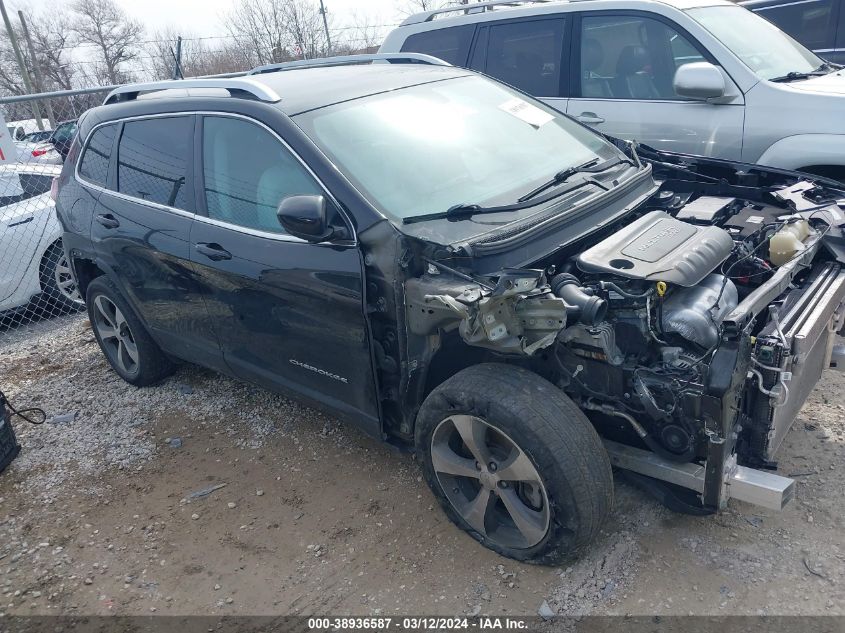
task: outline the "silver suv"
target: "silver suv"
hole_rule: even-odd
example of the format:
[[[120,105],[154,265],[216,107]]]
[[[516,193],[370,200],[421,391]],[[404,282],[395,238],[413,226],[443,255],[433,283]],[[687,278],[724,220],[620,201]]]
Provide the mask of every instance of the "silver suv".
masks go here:
[[[764,19],[726,0],[588,0],[565,2],[500,0],[415,14],[390,33],[379,52],[423,52],[491,75],[531,94],[606,135],[642,142],[659,149],[804,171],[845,180],[845,78],[838,65],[827,63]]]

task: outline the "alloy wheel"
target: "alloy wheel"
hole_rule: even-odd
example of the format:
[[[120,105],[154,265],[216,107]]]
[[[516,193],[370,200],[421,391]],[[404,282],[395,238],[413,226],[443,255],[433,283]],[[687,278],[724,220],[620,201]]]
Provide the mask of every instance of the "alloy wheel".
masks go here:
[[[69,301],[76,304],[81,304],[83,301],[79,293],[68,262],[66,256],[62,253],[56,263],[54,270],[54,279],[56,286],[61,294]]]
[[[136,373],[139,368],[139,355],[135,339],[127,322],[120,309],[105,295],[98,295],[94,301],[94,323],[103,345],[104,350],[111,361],[129,375]]]
[[[549,530],[550,516],[547,491],[537,470],[527,455],[507,434],[476,416],[464,415],[453,415],[440,422],[432,434],[430,451],[433,469],[442,490],[452,506],[473,529],[492,543],[511,548],[530,548],[541,542]]]

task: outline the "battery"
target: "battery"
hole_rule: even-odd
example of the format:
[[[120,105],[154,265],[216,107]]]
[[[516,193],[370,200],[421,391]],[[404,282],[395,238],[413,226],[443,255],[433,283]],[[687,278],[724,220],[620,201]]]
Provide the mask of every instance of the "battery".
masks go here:
[[[0,392],[0,473],[2,473],[15,458],[19,453],[21,448],[17,441],[11,422],[11,412],[7,406],[7,402]]]

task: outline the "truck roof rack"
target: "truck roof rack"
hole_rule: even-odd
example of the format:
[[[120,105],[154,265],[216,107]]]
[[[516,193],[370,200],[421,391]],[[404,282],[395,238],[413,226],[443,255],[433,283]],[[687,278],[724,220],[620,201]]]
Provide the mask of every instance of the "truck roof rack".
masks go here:
[[[433,56],[417,53],[376,53],[372,54],[348,55],[302,60],[266,65],[255,68],[246,74],[251,75],[308,68],[362,64],[378,62],[413,64],[413,63],[443,66],[451,66],[446,62]]]
[[[109,93],[104,100],[103,105],[120,102],[136,100],[140,94],[152,92],[176,89],[190,89],[215,88],[228,90],[232,96],[242,96],[246,95],[257,100],[267,102],[278,102],[281,98],[273,89],[258,81],[245,77],[230,77],[226,78],[206,78],[175,80],[130,84],[116,88]]]
[[[470,4],[452,5],[438,9],[426,11],[414,14],[405,19],[399,26],[404,26],[432,21],[438,16],[445,13],[462,13],[465,15],[476,13],[481,13],[494,10],[498,7],[519,7],[524,5],[541,4],[556,1],[554,0],[487,0],[489,1]]]

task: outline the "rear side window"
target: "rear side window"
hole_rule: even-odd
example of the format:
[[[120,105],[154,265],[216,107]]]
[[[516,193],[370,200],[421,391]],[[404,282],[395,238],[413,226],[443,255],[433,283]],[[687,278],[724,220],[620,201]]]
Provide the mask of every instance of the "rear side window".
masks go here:
[[[3,219],[2,207],[26,200],[50,191],[54,176],[31,173],[25,173],[19,174],[13,171],[0,173],[0,220]]]
[[[819,48],[833,47],[834,43],[833,6],[833,0],[807,0],[803,2],[791,2],[778,6],[765,7],[757,10],[759,15],[772,22],[782,30],[810,49]]]
[[[564,19],[551,19],[515,22],[494,25],[490,27],[485,69],[486,73],[499,79],[534,96],[541,97],[560,97],[561,70],[564,32]]]
[[[231,224],[273,233],[285,233],[277,218],[277,208],[283,198],[296,195],[322,195],[323,191],[302,165],[277,138],[258,125],[236,118],[207,116],[203,123],[203,177],[208,216]]]
[[[186,184],[193,144],[194,118],[182,116],[125,122],[118,149],[118,192],[144,200],[184,210],[192,210],[193,205],[187,191]]]
[[[408,37],[401,48],[402,52],[415,52],[434,56],[453,65],[466,66],[469,50],[475,27],[472,24],[417,33]]]
[[[117,127],[113,124],[98,128],[93,134],[84,152],[79,169],[80,175],[89,181],[102,186],[107,184],[109,162]]]

